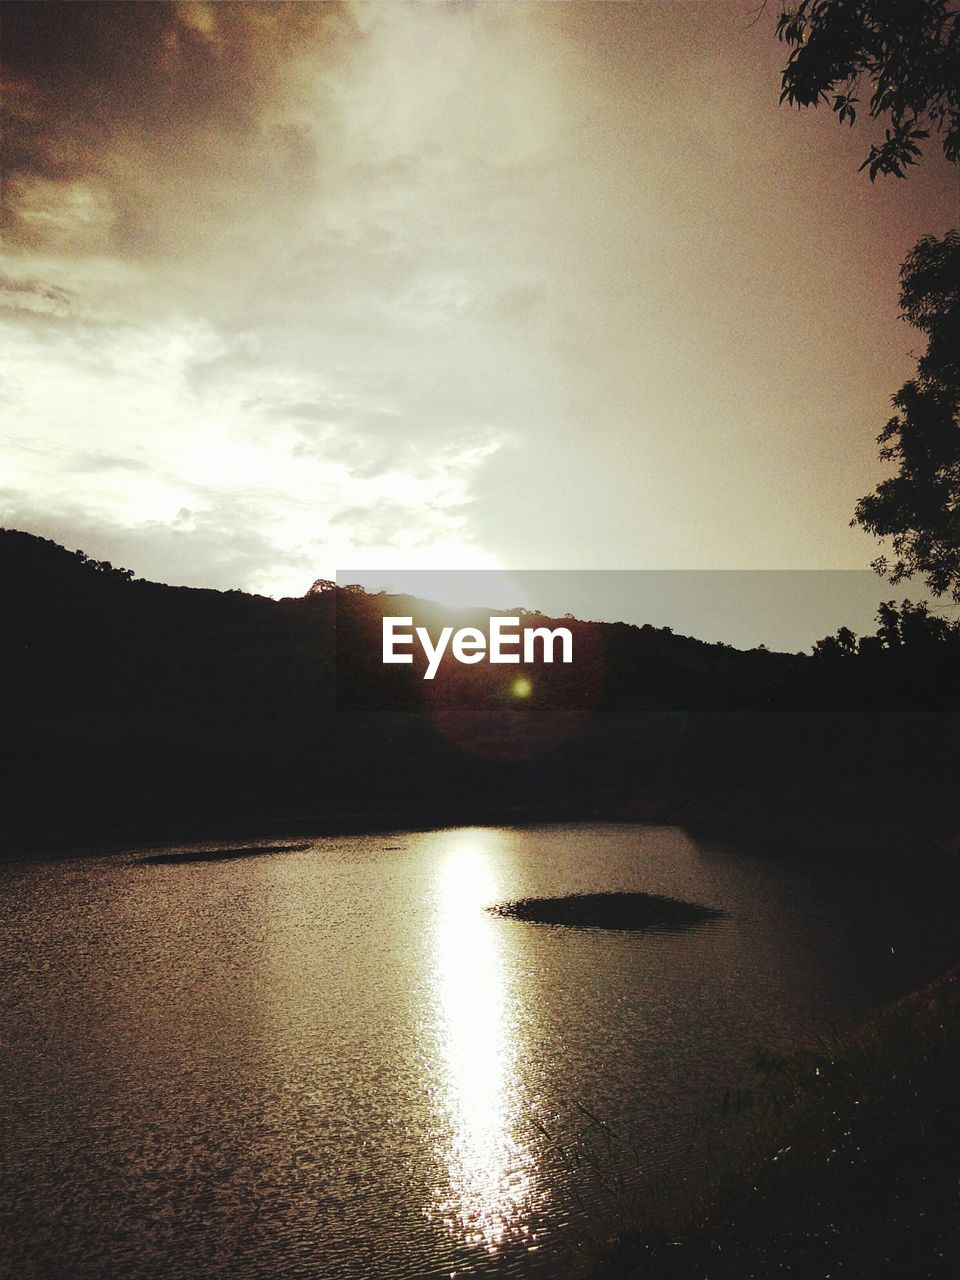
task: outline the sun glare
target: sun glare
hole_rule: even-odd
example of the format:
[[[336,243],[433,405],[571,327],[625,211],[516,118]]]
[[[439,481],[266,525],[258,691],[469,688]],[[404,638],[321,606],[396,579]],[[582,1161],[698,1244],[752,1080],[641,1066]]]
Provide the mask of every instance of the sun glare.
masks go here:
[[[439,1194],[433,1208],[451,1233],[465,1242],[493,1252],[520,1223],[530,1188],[530,1154],[517,1139],[517,1090],[513,1015],[504,980],[494,924],[482,909],[495,896],[496,884],[487,860],[477,849],[467,846],[454,850],[444,864],[438,885],[438,929],[436,939],[436,973],[441,1052],[440,1071],[449,1131],[448,1145],[440,1154],[449,1178],[449,1189]]]

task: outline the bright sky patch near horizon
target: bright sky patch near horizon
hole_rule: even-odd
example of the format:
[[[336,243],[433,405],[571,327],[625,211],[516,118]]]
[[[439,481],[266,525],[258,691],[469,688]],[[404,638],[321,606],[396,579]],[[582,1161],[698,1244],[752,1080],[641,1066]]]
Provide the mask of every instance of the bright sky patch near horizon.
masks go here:
[[[848,524],[855,501],[883,476],[874,440],[923,340],[897,319],[898,266],[916,239],[957,222],[957,178],[931,138],[923,163],[904,183],[857,173],[871,134],[839,127],[829,110],[799,113],[777,105],[783,52],[766,17],[751,27],[747,3],[495,3],[6,5],[5,98],[14,125],[4,151],[0,524],[28,530],[166,582],[294,595],[343,566],[408,569],[864,569],[878,548]]]

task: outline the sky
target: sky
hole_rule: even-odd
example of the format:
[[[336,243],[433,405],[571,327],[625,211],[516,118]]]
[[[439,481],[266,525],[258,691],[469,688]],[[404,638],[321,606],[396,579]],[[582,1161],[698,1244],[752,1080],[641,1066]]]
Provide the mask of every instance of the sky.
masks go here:
[[[849,522],[855,502],[885,474],[874,443],[922,342],[897,316],[897,267],[917,238],[957,223],[958,179],[933,144],[906,183],[857,173],[872,134],[840,126],[828,110],[798,112],[777,104],[782,61],[772,10],[751,26],[752,3],[400,3],[5,5],[3,46],[8,133],[3,155],[4,260],[0,280],[0,525],[28,530],[168,583],[301,595],[314,579],[350,569],[865,569],[879,547]]]

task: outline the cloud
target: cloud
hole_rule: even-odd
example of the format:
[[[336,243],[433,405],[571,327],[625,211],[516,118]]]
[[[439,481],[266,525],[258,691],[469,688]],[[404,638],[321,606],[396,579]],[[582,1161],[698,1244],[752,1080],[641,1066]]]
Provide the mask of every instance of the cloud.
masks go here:
[[[0,273],[0,308],[9,311],[31,313],[37,315],[62,315],[69,311],[72,299],[70,291],[35,280],[27,279],[17,279]]]
[[[5,14],[4,62],[9,84],[7,142],[4,160],[8,193],[5,211],[15,238],[42,245],[58,198],[68,219],[70,198],[82,190],[108,206],[103,242],[132,253],[159,251],[196,218],[195,200],[205,185],[215,203],[222,181],[244,175],[242,143],[264,126],[277,125],[269,140],[278,146],[274,176],[287,164],[304,161],[303,138],[291,122],[270,121],[267,110],[295,46],[304,42],[333,41],[347,11],[336,5],[234,5],[94,3],[11,3]],[[170,199],[178,194],[186,216],[180,225],[170,226]],[[29,197],[39,188],[48,197],[44,218]],[[205,159],[211,183],[190,188]]]
[[[118,471],[147,472],[153,470],[147,461],[103,452],[81,451],[74,455],[70,465],[73,471],[79,475]]]
[[[55,523],[128,546],[160,576],[242,573],[234,584],[279,590],[359,560],[414,559],[415,565],[625,563],[854,563],[870,554],[845,526],[851,505],[875,475],[874,438],[910,343],[895,320],[896,260],[928,224],[940,187],[936,169],[911,180],[912,213],[857,180],[855,147],[820,122],[777,113],[775,40],[744,35],[738,7],[657,5],[517,4],[11,4],[4,9],[8,128],[3,209],[10,253],[0,305],[0,378],[10,507],[52,537]]]

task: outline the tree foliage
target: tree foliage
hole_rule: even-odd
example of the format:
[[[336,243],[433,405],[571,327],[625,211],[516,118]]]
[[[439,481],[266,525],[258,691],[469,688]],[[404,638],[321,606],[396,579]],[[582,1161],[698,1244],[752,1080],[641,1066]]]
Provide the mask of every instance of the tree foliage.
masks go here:
[[[873,145],[860,168],[867,168],[872,181],[881,173],[905,177],[905,170],[921,157],[921,143],[930,136],[931,127],[942,132],[945,156],[954,163],[960,156],[960,11],[954,0],[801,0],[783,11],[777,22],[777,37],[790,48],[789,57],[781,77],[781,100],[801,108],[829,102],[841,122],[854,123],[864,94],[869,116],[885,123],[884,139]]]
[[[893,600],[880,603],[876,616],[877,626],[875,634],[858,637],[847,627],[841,626],[835,634],[824,637],[813,646],[814,658],[833,660],[883,652],[905,651],[911,655],[936,648],[943,651],[948,647],[953,654],[960,654],[960,621],[948,619],[932,612],[925,601],[914,602],[904,598],[899,609]]]
[[[935,594],[951,593],[960,602],[960,231],[951,231],[942,239],[926,236],[914,247],[901,268],[901,309],[904,319],[927,335],[928,347],[917,363],[917,373],[891,398],[896,411],[878,437],[881,459],[896,463],[899,471],[858,502],[853,522],[881,538],[891,538],[893,561],[881,555],[872,566],[895,583],[918,572]]]

